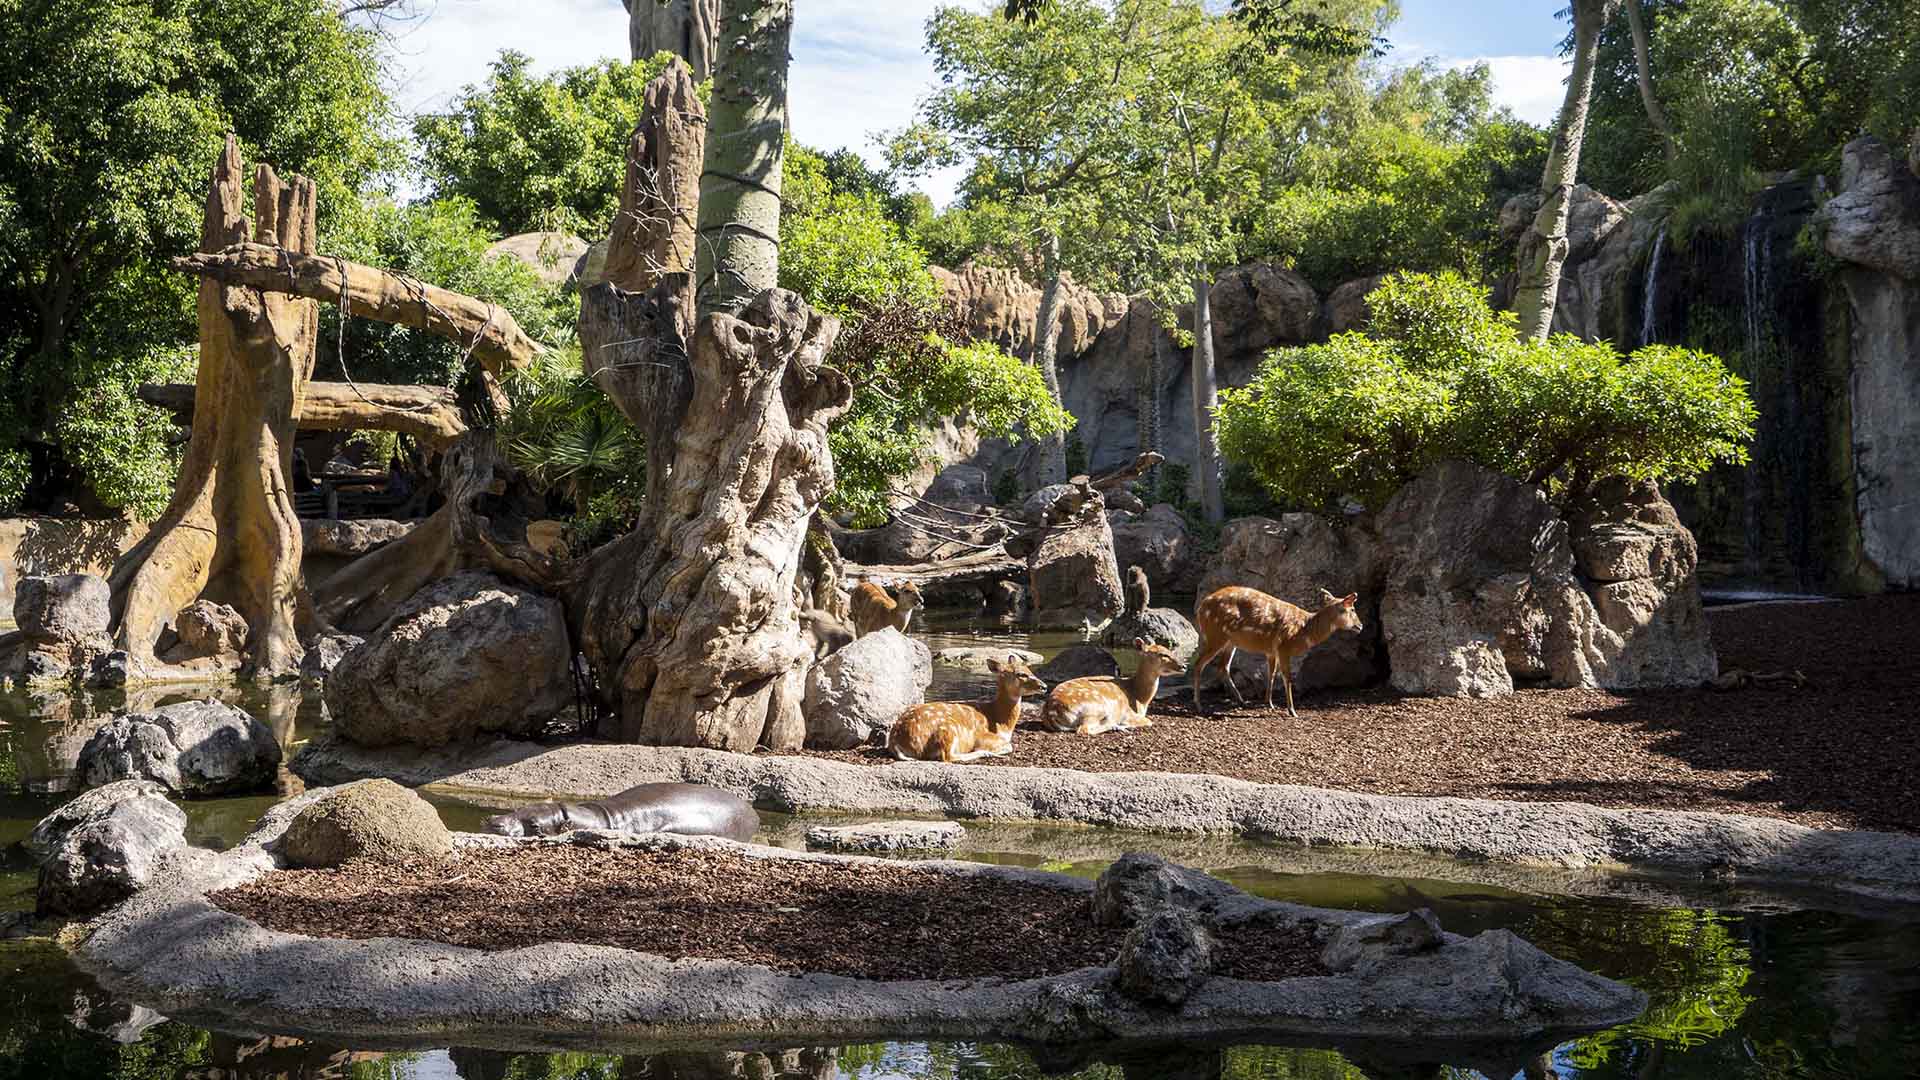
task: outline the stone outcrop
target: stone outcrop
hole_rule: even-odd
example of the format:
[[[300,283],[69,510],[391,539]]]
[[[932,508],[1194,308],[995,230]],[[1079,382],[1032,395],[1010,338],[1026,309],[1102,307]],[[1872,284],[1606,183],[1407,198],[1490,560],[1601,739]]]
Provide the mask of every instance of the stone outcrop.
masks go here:
[[[419,521],[372,518],[358,519],[336,519],[302,518],[301,525],[303,555],[310,556],[358,557],[405,537],[418,527]]]
[[[352,859],[369,859],[381,862],[437,861],[453,855],[451,836],[433,807],[414,792],[389,780],[372,779],[331,789],[299,811],[288,824],[276,850],[292,866],[316,868],[333,867]]]
[[[181,610],[175,617],[173,627],[177,640],[162,658],[172,662],[182,662],[206,658],[229,657],[237,664],[246,647],[249,630],[244,618],[234,607],[200,598]]]
[[[1386,655],[1380,639],[1380,600],[1386,572],[1385,557],[1368,521],[1354,518],[1337,525],[1315,514],[1293,513],[1276,518],[1250,517],[1229,522],[1222,532],[1220,549],[1199,583],[1198,595],[1202,597],[1219,588],[1238,585],[1254,588],[1311,611],[1323,605],[1323,590],[1337,596],[1358,592],[1363,631],[1335,635],[1303,657],[1295,678],[1299,689],[1362,686],[1377,682],[1383,674]],[[1253,666],[1264,669],[1264,662],[1253,657]]]
[[[318,636],[308,644],[301,664],[301,678],[304,683],[315,687],[323,686],[327,677],[347,654],[364,643],[365,639],[356,635],[337,632]]]
[[[1604,633],[1594,635],[1602,662],[1596,676],[1601,685],[1611,688],[1699,685],[1718,674],[1717,658],[1711,644],[1696,576],[1698,558],[1695,540],[1653,482],[1634,484],[1618,478],[1599,482],[1591,493],[1569,509],[1570,541],[1579,574]]]
[[[1116,988],[1129,998],[1152,1005],[1178,1007],[1213,974],[1216,946],[1214,936],[1199,916],[1184,907],[1165,906],[1135,924],[1123,940],[1114,963]]]
[[[1179,612],[1166,607],[1150,607],[1136,614],[1123,615],[1108,626],[1102,634],[1101,642],[1109,648],[1132,648],[1136,638],[1164,646],[1183,660],[1190,660],[1199,645],[1199,634],[1191,622]]]
[[[922,702],[932,676],[932,654],[925,644],[890,627],[864,635],[813,667],[807,674],[803,710],[806,720],[806,745],[817,749],[840,750],[866,745],[883,739],[903,709]]]
[[[1153,589],[1160,591],[1183,591],[1191,586],[1196,564],[1196,548],[1183,517],[1171,504],[1159,503],[1138,515],[1109,514],[1117,565],[1123,569],[1135,565],[1142,567]]]
[[[15,587],[13,615],[16,626],[30,641],[47,644],[82,645],[105,638],[110,626],[110,592],[106,580],[90,574],[64,574],[49,576],[29,576],[18,581]]]
[[[1371,317],[1366,298],[1381,282],[1385,275],[1375,274],[1345,282],[1335,287],[1328,295],[1321,311],[1320,331],[1326,335],[1365,330]]]
[[[160,857],[169,850],[185,846],[186,814],[167,800],[160,785],[138,781],[124,781],[89,791],[36,826],[28,846],[40,863],[36,909],[42,914],[84,914],[124,899],[152,880]]]
[[[1847,309],[1852,469],[1860,546],[1881,580],[1890,587],[1920,587],[1920,419],[1920,274],[1920,178],[1901,166],[1886,145],[1868,136],[1848,143],[1844,151],[1840,190],[1818,213],[1825,226],[1825,251],[1845,263],[1840,278]]]
[[[484,253],[487,259],[511,258],[531,270],[545,283],[552,286],[563,285],[573,277],[589,246],[587,241],[571,234],[554,231],[536,231],[508,236],[488,246]]]
[[[272,790],[283,752],[270,727],[236,707],[212,699],[178,703],[117,716],[96,730],[80,752],[76,771],[87,786],[98,786],[128,778],[156,781],[172,791],[185,796],[212,796]]]
[[[1112,531],[1102,510],[1091,505],[1072,526],[1049,529],[1029,556],[1030,623],[1037,628],[1059,628],[1102,627],[1124,611],[1125,603],[1119,568],[1116,561]]]
[[[876,822],[845,826],[817,826],[806,830],[805,841],[809,849],[855,853],[886,853],[902,851],[942,851],[954,849],[966,835],[966,829],[958,822],[901,820]]]
[[[574,700],[570,666],[573,654],[560,602],[478,571],[448,576],[411,597],[375,634],[347,653],[325,679],[324,696],[335,727],[344,737],[367,746],[402,744],[432,746],[488,735],[532,735]]]

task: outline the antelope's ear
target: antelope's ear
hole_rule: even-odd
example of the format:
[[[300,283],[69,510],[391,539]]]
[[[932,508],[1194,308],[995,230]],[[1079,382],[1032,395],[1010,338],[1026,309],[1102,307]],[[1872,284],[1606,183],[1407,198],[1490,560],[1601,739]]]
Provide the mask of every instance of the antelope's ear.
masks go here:
[[[1001,661],[990,657],[987,661],[987,666],[990,672],[997,674],[1004,670],[1004,666]]]
[[[1357,593],[1350,593],[1339,601],[1343,606],[1349,609],[1353,608],[1356,604],[1358,598]]]
[[[1317,590],[1319,603],[1323,606],[1330,605],[1339,601],[1337,597],[1324,587],[1319,587]]]
[[[1144,652],[1148,649],[1149,643],[1143,638],[1136,637],[1133,643],[1133,647],[1138,651]]]

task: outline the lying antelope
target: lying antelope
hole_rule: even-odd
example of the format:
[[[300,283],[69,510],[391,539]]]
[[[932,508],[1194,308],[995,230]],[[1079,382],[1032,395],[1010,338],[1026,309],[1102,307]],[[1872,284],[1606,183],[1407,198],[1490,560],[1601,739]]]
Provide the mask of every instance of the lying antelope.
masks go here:
[[[884,588],[870,582],[863,582],[852,591],[850,602],[850,612],[856,634],[861,637],[889,626],[905,633],[913,611],[922,604],[922,596],[914,582],[903,582],[891,596]]]
[[[1340,630],[1360,631],[1364,626],[1355,608],[1357,593],[1336,599],[1322,589],[1323,606],[1314,613],[1250,587],[1230,586],[1211,592],[1197,604],[1194,621],[1201,638],[1192,680],[1195,710],[1200,710],[1200,682],[1213,658],[1225,652],[1222,668],[1228,686],[1241,705],[1246,702],[1232,679],[1231,665],[1239,648],[1265,656],[1268,670],[1266,707],[1274,708],[1273,685],[1276,674],[1284,685],[1288,716],[1296,716],[1290,677],[1292,662]]]
[[[935,702],[914,705],[903,711],[890,732],[887,744],[898,760],[965,762],[991,756],[1004,756],[1012,752],[1012,733],[1020,718],[1022,695],[1045,692],[1046,686],[1019,657],[1009,654],[1004,662],[990,659],[987,667],[996,676],[997,691],[995,699],[983,707],[967,703]]]
[[[1042,708],[1040,723],[1049,730],[1089,735],[1130,728],[1151,726],[1147,712],[1157,693],[1162,675],[1179,675],[1185,670],[1183,663],[1165,647],[1136,638],[1133,646],[1142,653],[1139,666],[1131,677],[1093,676],[1070,680],[1055,687]]]

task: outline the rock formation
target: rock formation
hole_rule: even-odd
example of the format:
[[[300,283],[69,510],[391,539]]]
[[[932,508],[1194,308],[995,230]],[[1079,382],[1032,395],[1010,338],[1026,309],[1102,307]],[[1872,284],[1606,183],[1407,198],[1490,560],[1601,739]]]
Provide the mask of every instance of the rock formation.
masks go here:
[[[932,676],[932,655],[926,644],[889,627],[863,636],[815,666],[806,674],[804,704],[807,747],[837,750],[867,745],[883,738],[903,709],[922,702]]]
[[[336,866],[350,859],[370,859],[383,862],[405,862],[446,859],[454,853],[450,835],[433,806],[411,790],[385,779],[373,779],[329,789],[294,815],[279,842],[278,851],[292,867],[324,868]]]
[[[182,796],[216,796],[272,790],[283,752],[272,730],[258,719],[233,706],[212,699],[171,704],[145,712],[130,712],[117,717],[97,729],[79,753],[76,771],[86,785],[97,786],[127,779],[151,780]]]
[[[84,914],[125,898],[151,881],[162,854],[185,845],[186,814],[167,800],[159,784],[128,779],[86,792],[36,826],[27,846],[40,866],[36,909],[42,914]]]

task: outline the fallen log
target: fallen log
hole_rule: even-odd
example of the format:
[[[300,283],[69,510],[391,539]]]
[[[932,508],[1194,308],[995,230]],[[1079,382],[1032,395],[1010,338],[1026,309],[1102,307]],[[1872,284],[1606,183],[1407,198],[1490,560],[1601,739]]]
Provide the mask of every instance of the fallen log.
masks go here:
[[[466,431],[453,389],[439,386],[324,382],[308,382],[295,427],[301,430],[362,430],[395,431],[435,445],[448,443]],[[195,409],[196,386],[190,382],[140,385],[135,394],[143,402],[173,412],[177,423],[190,426]]]
[[[344,313],[424,330],[460,343],[496,379],[507,370],[524,368],[543,351],[540,345],[525,334],[511,314],[499,305],[401,275],[330,256],[305,253],[262,243],[237,243],[216,251],[203,251],[171,260],[173,268],[230,286],[243,286],[341,305]]]
[[[845,564],[843,580],[895,584],[911,581],[924,592],[929,588],[955,588],[965,585],[983,585],[1001,580],[1024,582],[1028,569],[1026,560],[1009,555],[1002,551],[990,551],[928,564],[894,566]]]

